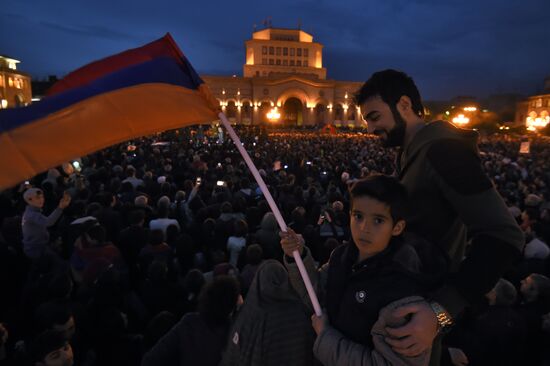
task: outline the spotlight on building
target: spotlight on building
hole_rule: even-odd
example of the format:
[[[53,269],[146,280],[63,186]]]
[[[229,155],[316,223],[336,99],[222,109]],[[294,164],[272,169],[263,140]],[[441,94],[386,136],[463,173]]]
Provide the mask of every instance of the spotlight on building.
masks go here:
[[[267,114],[267,118],[272,122],[275,122],[279,120],[281,115],[278,111],[277,107],[273,107]]]

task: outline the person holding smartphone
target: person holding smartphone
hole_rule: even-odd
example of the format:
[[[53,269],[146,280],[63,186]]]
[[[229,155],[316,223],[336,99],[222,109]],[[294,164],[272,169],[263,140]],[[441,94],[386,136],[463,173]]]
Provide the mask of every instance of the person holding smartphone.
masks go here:
[[[66,192],[65,192],[57,207],[48,217],[41,212],[45,202],[44,192],[38,188],[29,188],[23,193],[23,197],[27,205],[22,218],[23,246],[23,250],[26,256],[33,261],[48,253],[55,254],[49,246],[50,237],[48,228],[54,225],[62,215],[64,209],[69,206],[72,197]]]

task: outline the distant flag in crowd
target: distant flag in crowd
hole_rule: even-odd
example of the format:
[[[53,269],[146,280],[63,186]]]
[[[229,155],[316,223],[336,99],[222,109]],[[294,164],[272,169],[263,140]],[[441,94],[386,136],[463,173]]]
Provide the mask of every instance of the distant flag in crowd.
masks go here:
[[[169,34],[162,38],[138,48],[125,51],[87,65],[69,74],[53,86],[45,98],[26,107],[0,110],[0,190],[7,188],[57,165],[123,141],[157,132],[200,123],[208,123],[217,119],[217,102]]]

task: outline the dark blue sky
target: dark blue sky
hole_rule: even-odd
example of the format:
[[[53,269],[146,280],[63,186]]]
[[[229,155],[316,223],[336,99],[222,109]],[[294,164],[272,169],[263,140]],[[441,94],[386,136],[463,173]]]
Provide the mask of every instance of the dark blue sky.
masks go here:
[[[425,99],[445,99],[458,95],[486,96],[495,93],[512,93],[532,94],[542,89],[543,79],[550,74],[550,0],[319,0],[315,1],[283,0],[274,1],[162,0],[148,1],[108,0],[3,0],[0,10],[0,53],[21,60],[20,69],[39,79],[53,73],[60,76],[91,61],[146,43],[170,32],[200,74],[241,74],[244,61],[244,41],[250,38],[255,23],[261,28],[262,20],[271,15],[274,27],[295,28],[301,21],[302,29],[313,34],[314,40],[324,44],[324,65],[328,70],[328,77],[340,80],[364,81],[375,71],[390,67],[404,70],[414,77]]]

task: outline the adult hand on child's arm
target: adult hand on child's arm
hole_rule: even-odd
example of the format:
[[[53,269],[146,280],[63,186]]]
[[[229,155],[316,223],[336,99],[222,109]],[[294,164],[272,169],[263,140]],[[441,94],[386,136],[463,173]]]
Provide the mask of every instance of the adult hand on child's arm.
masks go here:
[[[438,323],[435,314],[427,302],[422,302],[407,305],[397,308],[392,315],[398,318],[406,318],[410,317],[410,320],[404,325],[398,328],[385,328],[390,336],[385,339],[395,352],[406,357],[412,357],[417,356],[431,347],[432,343],[438,332]]]

